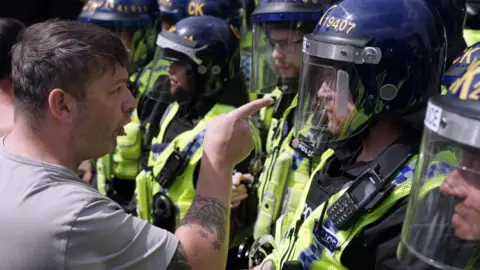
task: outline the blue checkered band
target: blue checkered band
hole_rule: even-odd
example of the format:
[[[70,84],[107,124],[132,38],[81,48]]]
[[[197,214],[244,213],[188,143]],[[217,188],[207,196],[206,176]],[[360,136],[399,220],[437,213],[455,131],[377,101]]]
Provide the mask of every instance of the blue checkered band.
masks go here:
[[[426,177],[426,179],[430,179],[435,177],[438,176],[447,176],[453,167],[449,164],[444,162],[438,161],[433,161],[430,165],[427,170]]]
[[[198,149],[202,146],[205,134],[205,129],[201,129],[203,130],[195,136],[192,141],[191,141],[186,145],[182,151],[182,154],[188,159],[190,159]]]
[[[244,72],[246,83],[247,81],[247,85],[249,85],[250,79],[251,60],[251,52],[248,50],[243,50],[242,53],[241,66],[242,64],[242,71]]]
[[[405,165],[392,181],[396,186],[400,185],[406,181],[410,179],[410,180],[413,179],[415,168],[417,162],[417,158],[413,158],[406,166]]]

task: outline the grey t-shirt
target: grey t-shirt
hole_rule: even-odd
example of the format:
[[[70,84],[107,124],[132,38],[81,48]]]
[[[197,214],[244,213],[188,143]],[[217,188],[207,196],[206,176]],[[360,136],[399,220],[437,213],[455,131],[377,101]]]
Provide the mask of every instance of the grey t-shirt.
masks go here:
[[[166,269],[178,245],[178,240],[174,235],[125,213],[119,205],[87,185],[71,170],[63,167],[16,155],[4,149],[4,138],[0,136],[0,269],[29,269]]]

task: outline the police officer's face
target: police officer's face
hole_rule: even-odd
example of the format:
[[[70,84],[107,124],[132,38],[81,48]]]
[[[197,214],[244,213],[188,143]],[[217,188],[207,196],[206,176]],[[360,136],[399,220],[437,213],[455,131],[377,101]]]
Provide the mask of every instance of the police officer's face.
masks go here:
[[[168,68],[167,71],[169,72],[170,84],[170,95],[175,96],[179,94],[179,92],[188,92],[188,81],[187,66],[184,64],[177,62],[172,62]]]
[[[455,169],[450,173],[440,187],[441,192],[445,195],[454,197],[458,202],[454,209],[454,214],[452,218],[452,223],[454,227],[456,236],[465,240],[480,240],[480,175],[474,172],[480,170],[480,159],[472,154],[464,152],[462,156],[462,164],[469,169],[467,170],[461,170]]]
[[[316,108],[312,108],[313,111],[324,110],[324,115],[328,116],[328,128],[331,133],[335,135],[339,134],[356,111],[351,95],[346,96],[338,95],[336,87],[336,70],[332,68],[324,68],[319,71],[317,78],[319,87],[317,91],[317,103],[315,104]]]
[[[161,31],[166,32],[168,31],[171,26],[172,25],[168,22],[164,21],[162,21],[161,26]]]
[[[85,102],[81,102],[79,112],[76,118],[74,134],[76,147],[82,150],[86,157],[97,158],[102,156],[106,153],[112,152],[116,146],[116,137],[124,134],[123,126],[127,124],[130,120],[130,114],[135,106],[135,99],[126,85],[128,78],[128,73],[126,68],[118,64],[113,67],[106,69],[102,77],[92,82],[88,88]]]
[[[276,28],[270,30],[269,35],[269,41],[273,48],[272,57],[274,61],[276,72],[280,74],[281,77],[286,78],[298,78],[300,74],[301,63],[302,45],[303,33],[294,33],[290,30],[286,29],[274,29]]]

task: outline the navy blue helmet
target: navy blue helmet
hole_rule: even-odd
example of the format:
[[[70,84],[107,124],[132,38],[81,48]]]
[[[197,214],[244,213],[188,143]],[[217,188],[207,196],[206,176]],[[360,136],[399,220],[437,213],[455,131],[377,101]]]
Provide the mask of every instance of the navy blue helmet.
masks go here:
[[[107,28],[118,36],[132,56],[132,66],[128,68],[132,72],[139,68],[152,59],[154,52],[154,44],[157,28],[156,22],[158,14],[158,9],[157,2],[153,0],[89,0],[84,6],[83,10],[79,16],[77,21],[88,22]]]
[[[373,121],[387,117],[398,118],[414,113],[424,108],[429,97],[440,93],[445,60],[446,41],[444,27],[441,19],[435,7],[426,1],[416,0],[345,0],[327,10],[312,33],[306,36],[303,45],[302,72],[300,80],[299,100],[297,108],[296,135],[300,140],[306,140],[316,144],[320,134],[329,133],[331,142],[347,139],[369,128]]]
[[[250,90],[255,93],[268,93],[277,87],[285,93],[295,93],[298,89],[298,78],[300,73],[301,57],[301,44],[304,36],[312,31],[325,10],[335,1],[331,0],[306,1],[288,0],[261,0],[251,15],[251,20],[253,27],[253,36],[251,85]]]
[[[213,16],[192,16],[179,21],[169,32],[162,32],[158,35],[157,44],[159,51],[157,54],[157,60],[164,59],[189,65],[193,74],[195,81],[195,91],[201,95],[210,96],[216,95],[222,88],[222,87],[234,77],[239,75],[240,71],[239,37],[235,28],[224,20]]]
[[[158,0],[158,5],[160,10],[161,16],[162,21],[164,21],[171,25],[173,25],[182,19],[186,18],[188,16],[186,10],[186,8],[188,0]]]
[[[237,28],[239,28],[242,20],[240,12],[242,7],[240,2],[235,0],[187,0],[186,7],[186,12],[188,16],[201,16],[208,15],[213,16],[227,20],[228,23],[231,24]]]
[[[115,30],[133,32],[144,27],[152,24],[154,20],[154,16],[157,11],[155,1],[149,0],[115,0],[111,1],[101,0],[89,0],[84,6],[83,10],[78,18],[79,21],[90,22],[103,27]]]

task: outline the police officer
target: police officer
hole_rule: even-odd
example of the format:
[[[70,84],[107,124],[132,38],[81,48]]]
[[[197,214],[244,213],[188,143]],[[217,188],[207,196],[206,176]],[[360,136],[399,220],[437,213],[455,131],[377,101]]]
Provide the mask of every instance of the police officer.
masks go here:
[[[478,255],[478,248],[480,237],[480,184],[480,145],[478,135],[480,109],[479,104],[480,61],[476,60],[465,74],[452,85],[449,92],[446,96],[439,96],[430,99],[425,120],[425,126],[421,148],[422,166],[419,166],[415,173],[407,214],[403,228],[398,257],[407,269],[480,269],[480,259]]]
[[[476,0],[467,0],[467,6],[466,11],[467,15],[466,17],[464,33],[464,37],[468,46],[469,46],[480,41],[480,31],[479,33],[480,27],[480,1]]]
[[[177,100],[168,107],[160,122],[160,133],[153,139],[147,168],[140,173],[136,180],[136,193],[139,216],[158,226],[171,231],[175,229],[179,220],[183,218],[191,204],[194,197],[199,165],[202,159],[202,145],[205,127],[208,122],[221,114],[226,113],[248,101],[248,95],[240,66],[239,37],[227,21],[211,16],[193,16],[180,21],[167,32],[162,32],[158,35],[157,44],[159,48],[158,57],[170,61],[169,71],[169,93]],[[231,220],[231,234],[235,235],[245,226],[248,219],[238,217]],[[249,158],[237,166],[236,170],[246,173],[249,169]],[[261,144],[258,132],[254,133],[256,141],[256,152],[260,152]],[[236,240],[232,240],[231,247],[235,247]]]
[[[155,36],[155,29],[153,29],[156,19],[157,5],[154,0],[118,0],[108,1],[90,0],[84,5],[82,13],[78,17],[78,21],[90,22],[107,28],[118,35],[131,55],[133,64],[128,70],[133,73],[146,64],[153,56],[153,44],[149,44],[148,37],[152,35]]]
[[[163,75],[169,75],[166,71],[168,65],[168,61],[161,61],[155,64],[151,60],[143,69],[133,76],[131,77],[136,93],[137,103],[139,103],[140,107],[136,112],[145,112],[147,115],[152,109],[150,104],[144,104],[146,101],[140,101],[144,92],[147,90],[149,80],[151,76],[155,79]],[[168,29],[180,20],[187,17],[186,10],[186,6],[187,0],[174,0],[170,1],[164,0],[158,0],[158,4],[160,16],[160,27],[161,31],[168,31]],[[173,101],[166,96],[165,104]],[[139,118],[143,120],[147,117],[140,113]],[[142,105],[146,107],[142,109]]]
[[[294,150],[295,146],[292,147],[293,135],[293,114],[297,101],[296,96],[301,66],[301,48],[304,35],[312,31],[323,13],[324,9],[330,5],[331,1],[286,1],[280,2],[267,0],[260,2],[252,14],[253,31],[252,90],[256,93],[267,94],[276,98],[276,104],[262,113],[263,129],[268,130],[265,142],[266,159],[262,173],[258,176],[260,185],[258,189],[259,211],[254,231],[254,239],[262,242],[260,238],[272,233],[272,226],[281,214],[295,210],[298,204],[299,196],[308,181],[312,166],[310,159],[313,154]],[[251,249],[249,244],[245,243],[244,252]]]
[[[275,234],[275,249],[258,268],[270,269],[400,269],[395,254],[406,209],[406,197],[409,193],[421,135],[402,117],[423,108],[429,97],[440,93],[441,78],[444,66],[445,47],[444,28],[440,17],[434,6],[424,1],[345,0],[331,8],[324,14],[313,33],[305,38],[303,46],[302,70],[296,120],[295,135],[298,140],[312,145],[324,134],[328,134],[328,145],[332,148],[323,154],[322,160],[312,177],[310,186],[302,196],[303,207],[299,207],[290,217],[289,228],[282,234]],[[278,220],[275,228],[283,228],[282,220]]]
[[[138,77],[136,83],[138,90],[137,98],[139,102],[137,112],[140,119],[144,126],[149,125],[145,132],[149,133],[144,136],[146,140],[144,144],[147,148],[150,144],[152,136],[156,136],[159,130],[158,123],[166,108],[170,103],[174,101],[168,93],[169,84],[167,69],[169,65],[168,61],[156,56],[155,61],[151,61]],[[159,0],[159,4],[161,15],[162,31],[167,31],[176,24],[180,20],[189,16],[198,16],[209,15],[224,19],[238,29],[240,25],[240,7],[237,5],[231,5],[230,1],[224,0],[173,0],[169,1],[163,0]],[[143,95],[144,91],[147,94]]]
[[[170,81],[167,69],[170,63],[169,61],[157,55],[143,70],[136,82],[139,91],[137,111],[138,117],[141,123],[142,143],[142,168],[148,167],[148,152],[149,154],[152,139],[157,136],[160,130],[160,120],[169,104],[175,100],[170,94]],[[198,16],[209,15],[225,19],[233,26],[232,31],[236,32],[239,26],[240,15],[240,8],[236,5],[231,5],[230,1],[224,0],[176,0],[168,1],[160,0],[159,4],[161,15],[162,31],[167,31],[176,24],[180,20],[189,16]]]

